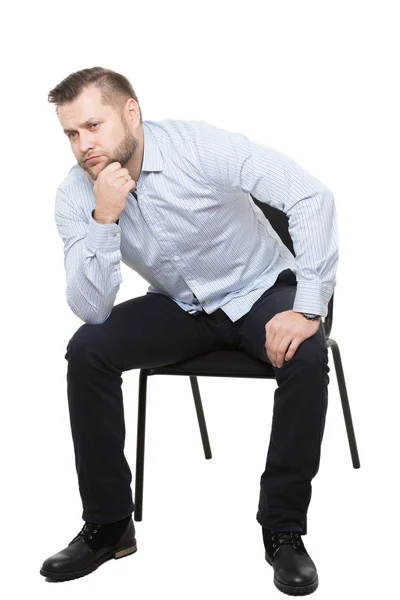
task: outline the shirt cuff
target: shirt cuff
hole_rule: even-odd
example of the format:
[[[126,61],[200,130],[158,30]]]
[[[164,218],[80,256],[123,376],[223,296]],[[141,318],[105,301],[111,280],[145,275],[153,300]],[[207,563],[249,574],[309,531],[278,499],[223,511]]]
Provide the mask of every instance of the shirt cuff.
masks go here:
[[[307,313],[318,315],[322,317],[326,317],[328,313],[328,305],[333,292],[333,289],[329,286],[317,283],[307,282],[300,282],[297,283],[297,290],[292,310],[296,312]]]
[[[105,224],[98,223],[93,217],[93,213],[92,213],[87,231],[86,242],[87,246],[93,250],[112,251],[118,250],[120,247],[120,243],[121,239],[120,234],[121,230],[120,226],[115,223]]]

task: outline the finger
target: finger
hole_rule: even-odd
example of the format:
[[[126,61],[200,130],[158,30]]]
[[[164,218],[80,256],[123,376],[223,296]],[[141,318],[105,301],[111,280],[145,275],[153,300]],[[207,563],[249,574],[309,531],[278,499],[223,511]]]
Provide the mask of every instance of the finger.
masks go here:
[[[270,357],[272,363],[275,368],[277,365],[277,353],[279,345],[281,338],[279,334],[274,333],[271,335],[270,333],[267,352]]]
[[[273,363],[274,366],[279,368],[282,366],[284,354],[285,354],[289,344],[291,340],[287,337],[288,336],[284,337],[278,333],[274,339],[273,346],[271,350],[271,353],[274,360]]]
[[[122,167],[116,171],[115,174],[119,177],[124,177],[126,175],[130,177],[130,174],[128,169],[126,168],[122,168]]]
[[[280,343],[277,349],[276,354],[276,367],[281,368],[284,362],[284,358],[291,343],[291,337],[287,336],[285,336]]]
[[[136,182],[133,180],[130,180],[126,181],[124,185],[125,185],[127,190],[131,191],[135,189],[136,187]]]
[[[130,191],[136,187],[136,182],[129,176],[131,175],[125,175],[121,177],[118,177],[112,182],[114,186],[118,187],[121,186],[126,186],[125,189],[129,191]]]
[[[273,329],[270,329],[267,335],[266,336],[266,343],[265,345],[267,354],[270,356],[272,352],[273,344],[274,339],[276,335]]]
[[[270,351],[266,349],[266,353],[268,358],[270,362],[274,367],[276,366],[275,359],[274,355]]]
[[[301,342],[301,339],[297,339],[295,338],[291,343],[285,356],[285,361],[291,360],[296,352]]]
[[[119,181],[121,179],[124,181],[122,182],[126,182],[132,179],[129,173],[123,173],[119,174],[118,172],[118,175],[116,179],[116,181]]]
[[[110,173],[122,168],[121,164],[118,162],[113,162],[109,164],[102,170],[103,175],[104,174],[107,173]]]

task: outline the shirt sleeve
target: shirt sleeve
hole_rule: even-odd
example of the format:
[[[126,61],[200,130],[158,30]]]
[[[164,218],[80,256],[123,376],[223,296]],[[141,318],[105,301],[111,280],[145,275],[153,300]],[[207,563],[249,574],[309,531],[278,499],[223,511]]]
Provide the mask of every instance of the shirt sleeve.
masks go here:
[[[258,201],[266,203],[284,212],[288,217],[288,226],[296,257],[297,290],[293,307],[293,311],[313,313],[325,317],[328,312],[328,304],[336,284],[336,272],[338,260],[338,246],[339,242],[336,211],[333,193],[317,179],[288,156],[270,147],[251,141],[244,135],[223,130],[204,122],[196,122],[193,139],[204,173],[212,184],[220,187],[241,189],[255,197]]]
[[[58,231],[64,243],[64,263],[66,274],[66,296],[67,302],[74,314],[88,324],[99,324],[106,321],[112,310],[122,279],[120,268],[121,255],[120,246],[120,227],[116,224],[101,224],[96,222],[91,214],[87,223],[87,217],[68,199],[68,193],[59,188],[56,195],[55,210],[55,218]]]

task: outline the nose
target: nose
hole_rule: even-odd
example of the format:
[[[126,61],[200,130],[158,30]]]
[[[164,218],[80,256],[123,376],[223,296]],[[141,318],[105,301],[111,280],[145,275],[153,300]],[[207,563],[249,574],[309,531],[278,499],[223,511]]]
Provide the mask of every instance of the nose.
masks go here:
[[[92,151],[95,146],[94,138],[91,132],[83,132],[79,137],[79,149],[82,155],[86,155],[91,149]]]

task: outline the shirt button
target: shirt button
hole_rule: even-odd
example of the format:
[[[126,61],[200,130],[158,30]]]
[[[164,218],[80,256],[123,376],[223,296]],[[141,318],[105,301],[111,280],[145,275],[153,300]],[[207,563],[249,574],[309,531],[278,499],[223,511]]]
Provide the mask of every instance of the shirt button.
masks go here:
[[[157,227],[155,228],[157,232],[160,232],[161,230],[161,228],[159,227]]]
[[[114,265],[114,269],[117,270],[119,269],[119,265],[117,264],[118,265]]]
[[[173,257],[175,261],[181,260],[180,259],[180,257],[176,255]]]
[[[118,237],[121,235],[118,233],[116,233],[112,236],[114,237]]]
[[[141,194],[139,194],[138,197],[138,199],[142,200],[143,199],[143,195]]]

